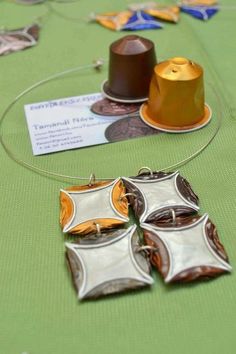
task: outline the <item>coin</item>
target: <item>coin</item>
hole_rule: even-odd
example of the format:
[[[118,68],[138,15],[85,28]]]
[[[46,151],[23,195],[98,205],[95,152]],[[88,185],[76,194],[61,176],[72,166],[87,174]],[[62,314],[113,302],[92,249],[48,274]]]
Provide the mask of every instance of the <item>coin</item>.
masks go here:
[[[141,104],[139,103],[130,104],[124,103],[115,102],[110,100],[106,98],[103,99],[98,101],[93,104],[90,109],[94,113],[99,115],[108,116],[119,116],[126,115],[131,113],[136,112],[139,110]]]
[[[152,135],[161,133],[161,132],[148,126],[137,116],[135,117],[129,117],[123,118],[115,122],[108,126],[105,132],[105,136],[106,138],[109,142],[113,142],[120,141],[132,138],[145,136],[150,135]]]

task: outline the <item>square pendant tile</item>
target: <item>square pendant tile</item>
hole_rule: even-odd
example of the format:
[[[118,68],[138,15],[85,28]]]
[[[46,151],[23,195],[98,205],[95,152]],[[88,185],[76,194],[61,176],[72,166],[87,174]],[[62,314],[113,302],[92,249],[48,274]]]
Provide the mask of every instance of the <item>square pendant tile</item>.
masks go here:
[[[151,222],[162,215],[164,217],[170,215],[170,209],[174,209],[176,215],[196,213],[199,209],[198,204],[198,198],[192,190],[188,182],[184,178],[180,176],[178,172],[170,173],[155,172],[151,175],[146,173],[137,176],[128,178],[123,177],[124,182],[128,193],[132,194],[129,198],[130,203],[133,208],[137,218],[139,218],[140,222]]]
[[[79,299],[95,297],[145,286],[153,284],[153,280],[149,274],[150,269],[149,262],[143,254],[137,251],[139,244],[139,239],[135,225],[127,229],[117,230],[108,234],[102,234],[101,238],[93,236],[91,239],[83,239],[78,243],[66,243],[66,253],[75,286],[77,290]]]
[[[223,246],[219,240],[215,226],[209,219],[207,214],[201,216],[192,216],[187,219],[183,218],[182,227],[179,219],[178,226],[174,227],[171,225],[166,224],[165,227],[159,227],[152,224],[142,223],[141,226],[144,232],[144,238],[147,245],[158,248],[158,252],[152,254],[151,261],[155,265],[163,277],[166,283],[180,281],[184,282],[194,280],[200,278],[212,278],[226,272],[230,272],[232,268],[229,263],[228,258]]]
[[[64,233],[78,234],[82,236],[92,233],[96,233],[97,229],[96,224],[99,225],[100,230],[104,230],[119,227],[129,220],[128,215],[128,200],[124,197],[125,189],[122,179],[118,178],[111,182],[100,182],[90,185],[86,185],[75,187],[71,187],[65,190],[61,190],[60,197],[61,207],[60,222]]]

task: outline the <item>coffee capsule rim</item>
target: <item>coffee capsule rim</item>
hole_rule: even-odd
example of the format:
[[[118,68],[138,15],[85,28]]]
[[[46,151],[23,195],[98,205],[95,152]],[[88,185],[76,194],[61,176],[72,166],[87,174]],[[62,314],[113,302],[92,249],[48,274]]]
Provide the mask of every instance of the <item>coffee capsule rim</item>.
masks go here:
[[[148,97],[134,98],[127,98],[122,96],[114,95],[114,93],[110,91],[108,80],[106,80],[102,82],[101,89],[102,94],[109,99],[116,102],[127,103],[135,103],[144,102],[148,100]]]
[[[200,129],[207,125],[210,121],[212,117],[212,110],[209,105],[205,102],[204,109],[205,113],[203,118],[198,122],[194,124],[187,126],[179,127],[175,127],[162,124],[155,121],[149,116],[148,115],[146,111],[148,106],[145,102],[140,108],[139,114],[144,123],[155,129],[165,132],[172,133],[183,133],[192,132]]]

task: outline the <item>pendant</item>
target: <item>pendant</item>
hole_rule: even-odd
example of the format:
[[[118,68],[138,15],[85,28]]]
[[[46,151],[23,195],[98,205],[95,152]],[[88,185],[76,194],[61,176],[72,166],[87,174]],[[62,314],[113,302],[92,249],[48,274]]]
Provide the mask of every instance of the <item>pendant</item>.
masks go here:
[[[26,5],[34,5],[45,2],[47,0],[14,0],[15,2]]]
[[[163,28],[163,25],[159,22],[152,16],[148,14],[143,11],[136,11],[138,12],[134,12],[127,22],[121,29],[123,30],[127,30],[131,31],[140,30],[159,29]]]
[[[117,31],[121,30],[123,26],[124,25],[128,22],[129,18],[133,15],[131,11],[122,11],[120,12],[111,12],[99,14],[91,14],[90,16],[90,20],[98,23],[104,27],[105,27],[112,30]]]
[[[187,282],[198,279],[207,279],[212,278],[224,273],[230,272],[232,269],[229,263],[227,255],[222,244],[220,243],[215,226],[210,220],[207,214],[201,216],[192,216],[175,218],[175,213],[173,219],[162,223],[161,227],[153,224],[143,223],[140,225],[144,232],[144,238],[147,245],[158,248],[158,252],[151,255],[151,262],[158,270],[166,283],[175,282]]]
[[[180,6],[184,5],[189,6],[213,6],[213,5],[217,6],[218,5],[218,1],[216,0],[183,0],[180,2]]]
[[[96,182],[91,180],[88,185],[73,187],[68,188],[60,192],[61,211],[60,216],[60,223],[64,233],[78,234],[78,235],[83,236],[92,233],[96,233],[98,226],[101,231],[118,227],[129,221],[128,212],[128,202],[125,196],[125,188],[121,178],[118,178],[111,182],[107,181],[103,182]]]
[[[129,195],[128,199],[136,215],[140,222],[151,222],[157,218],[161,217],[164,218],[170,216],[170,209],[174,209],[176,215],[196,213],[199,209],[198,204],[198,198],[187,181],[177,172],[172,173],[154,172],[144,172],[135,177],[123,178],[127,191]]]
[[[213,17],[219,10],[219,7],[217,6],[194,5],[194,6],[181,5],[181,11],[195,18],[206,21]]]
[[[38,40],[40,27],[36,24],[32,24],[34,25],[27,26],[23,28],[12,30],[8,30],[0,31],[0,56],[2,55],[6,55],[11,53],[20,51],[31,47],[36,45]]]
[[[93,235],[88,238],[81,239],[78,243],[66,243],[66,255],[72,275],[74,284],[77,290],[79,299],[90,298],[95,298],[99,296],[114,293],[146,286],[152,284],[153,280],[149,274],[150,270],[149,262],[145,256],[140,250],[139,238],[136,229],[135,225],[125,230],[118,230],[103,234],[97,235]]]

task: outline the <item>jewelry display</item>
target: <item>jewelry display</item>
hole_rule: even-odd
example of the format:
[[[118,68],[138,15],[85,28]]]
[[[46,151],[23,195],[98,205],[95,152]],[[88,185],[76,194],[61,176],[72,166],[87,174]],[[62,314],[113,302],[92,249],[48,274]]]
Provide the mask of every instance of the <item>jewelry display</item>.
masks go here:
[[[219,115],[217,127],[210,139],[199,149],[186,158],[166,168],[155,171],[147,167],[142,167],[134,177],[97,177],[92,172],[87,184],[61,189],[60,196],[61,209],[60,214],[60,222],[63,232],[70,234],[71,242],[65,242],[67,260],[72,277],[79,299],[94,298],[113,293],[135,289],[153,284],[153,280],[150,275],[151,268],[150,264],[154,265],[167,283],[172,282],[192,281],[198,279],[209,279],[231,271],[227,255],[219,239],[214,225],[209,219],[207,214],[201,217],[198,213],[199,209],[199,201],[191,186],[178,172],[168,172],[173,168],[186,164],[202,152],[209,145],[216,135],[220,127],[220,120]],[[61,73],[54,75],[31,86],[16,97],[6,109],[0,119],[0,141],[8,155],[19,164],[33,171],[53,177],[58,177],[73,180],[85,180],[87,177],[65,175],[39,168],[17,157],[8,147],[2,136],[2,125],[7,115],[16,102],[22,97],[36,88],[59,77],[87,68],[93,68],[99,71],[105,62],[98,60],[93,64],[67,70]],[[117,96],[121,97],[121,109],[130,102],[132,112],[134,101],[147,95],[139,91],[135,91],[136,87],[126,84],[126,93],[122,86],[117,84],[115,63],[110,72],[106,85],[111,90],[116,102]],[[115,56],[121,43],[127,43],[129,55],[135,50],[138,64],[139,53],[136,48],[140,42],[147,44],[145,54],[150,65],[147,70],[156,70],[156,59],[152,44],[137,36],[127,36],[111,46],[110,62],[116,60]],[[135,224],[130,226],[129,208],[135,213],[135,222],[140,224],[143,235],[142,237]],[[183,58],[174,58],[178,65],[196,67]],[[121,57],[125,54],[118,51],[117,63],[122,62]],[[204,96],[198,105],[204,108]],[[149,81],[152,86],[153,76],[149,75]],[[197,89],[199,84],[195,82],[193,90]],[[125,60],[120,70],[125,70]],[[114,105],[116,113],[118,102]],[[201,75],[198,83],[202,84]],[[148,97],[148,105],[152,101]]]

